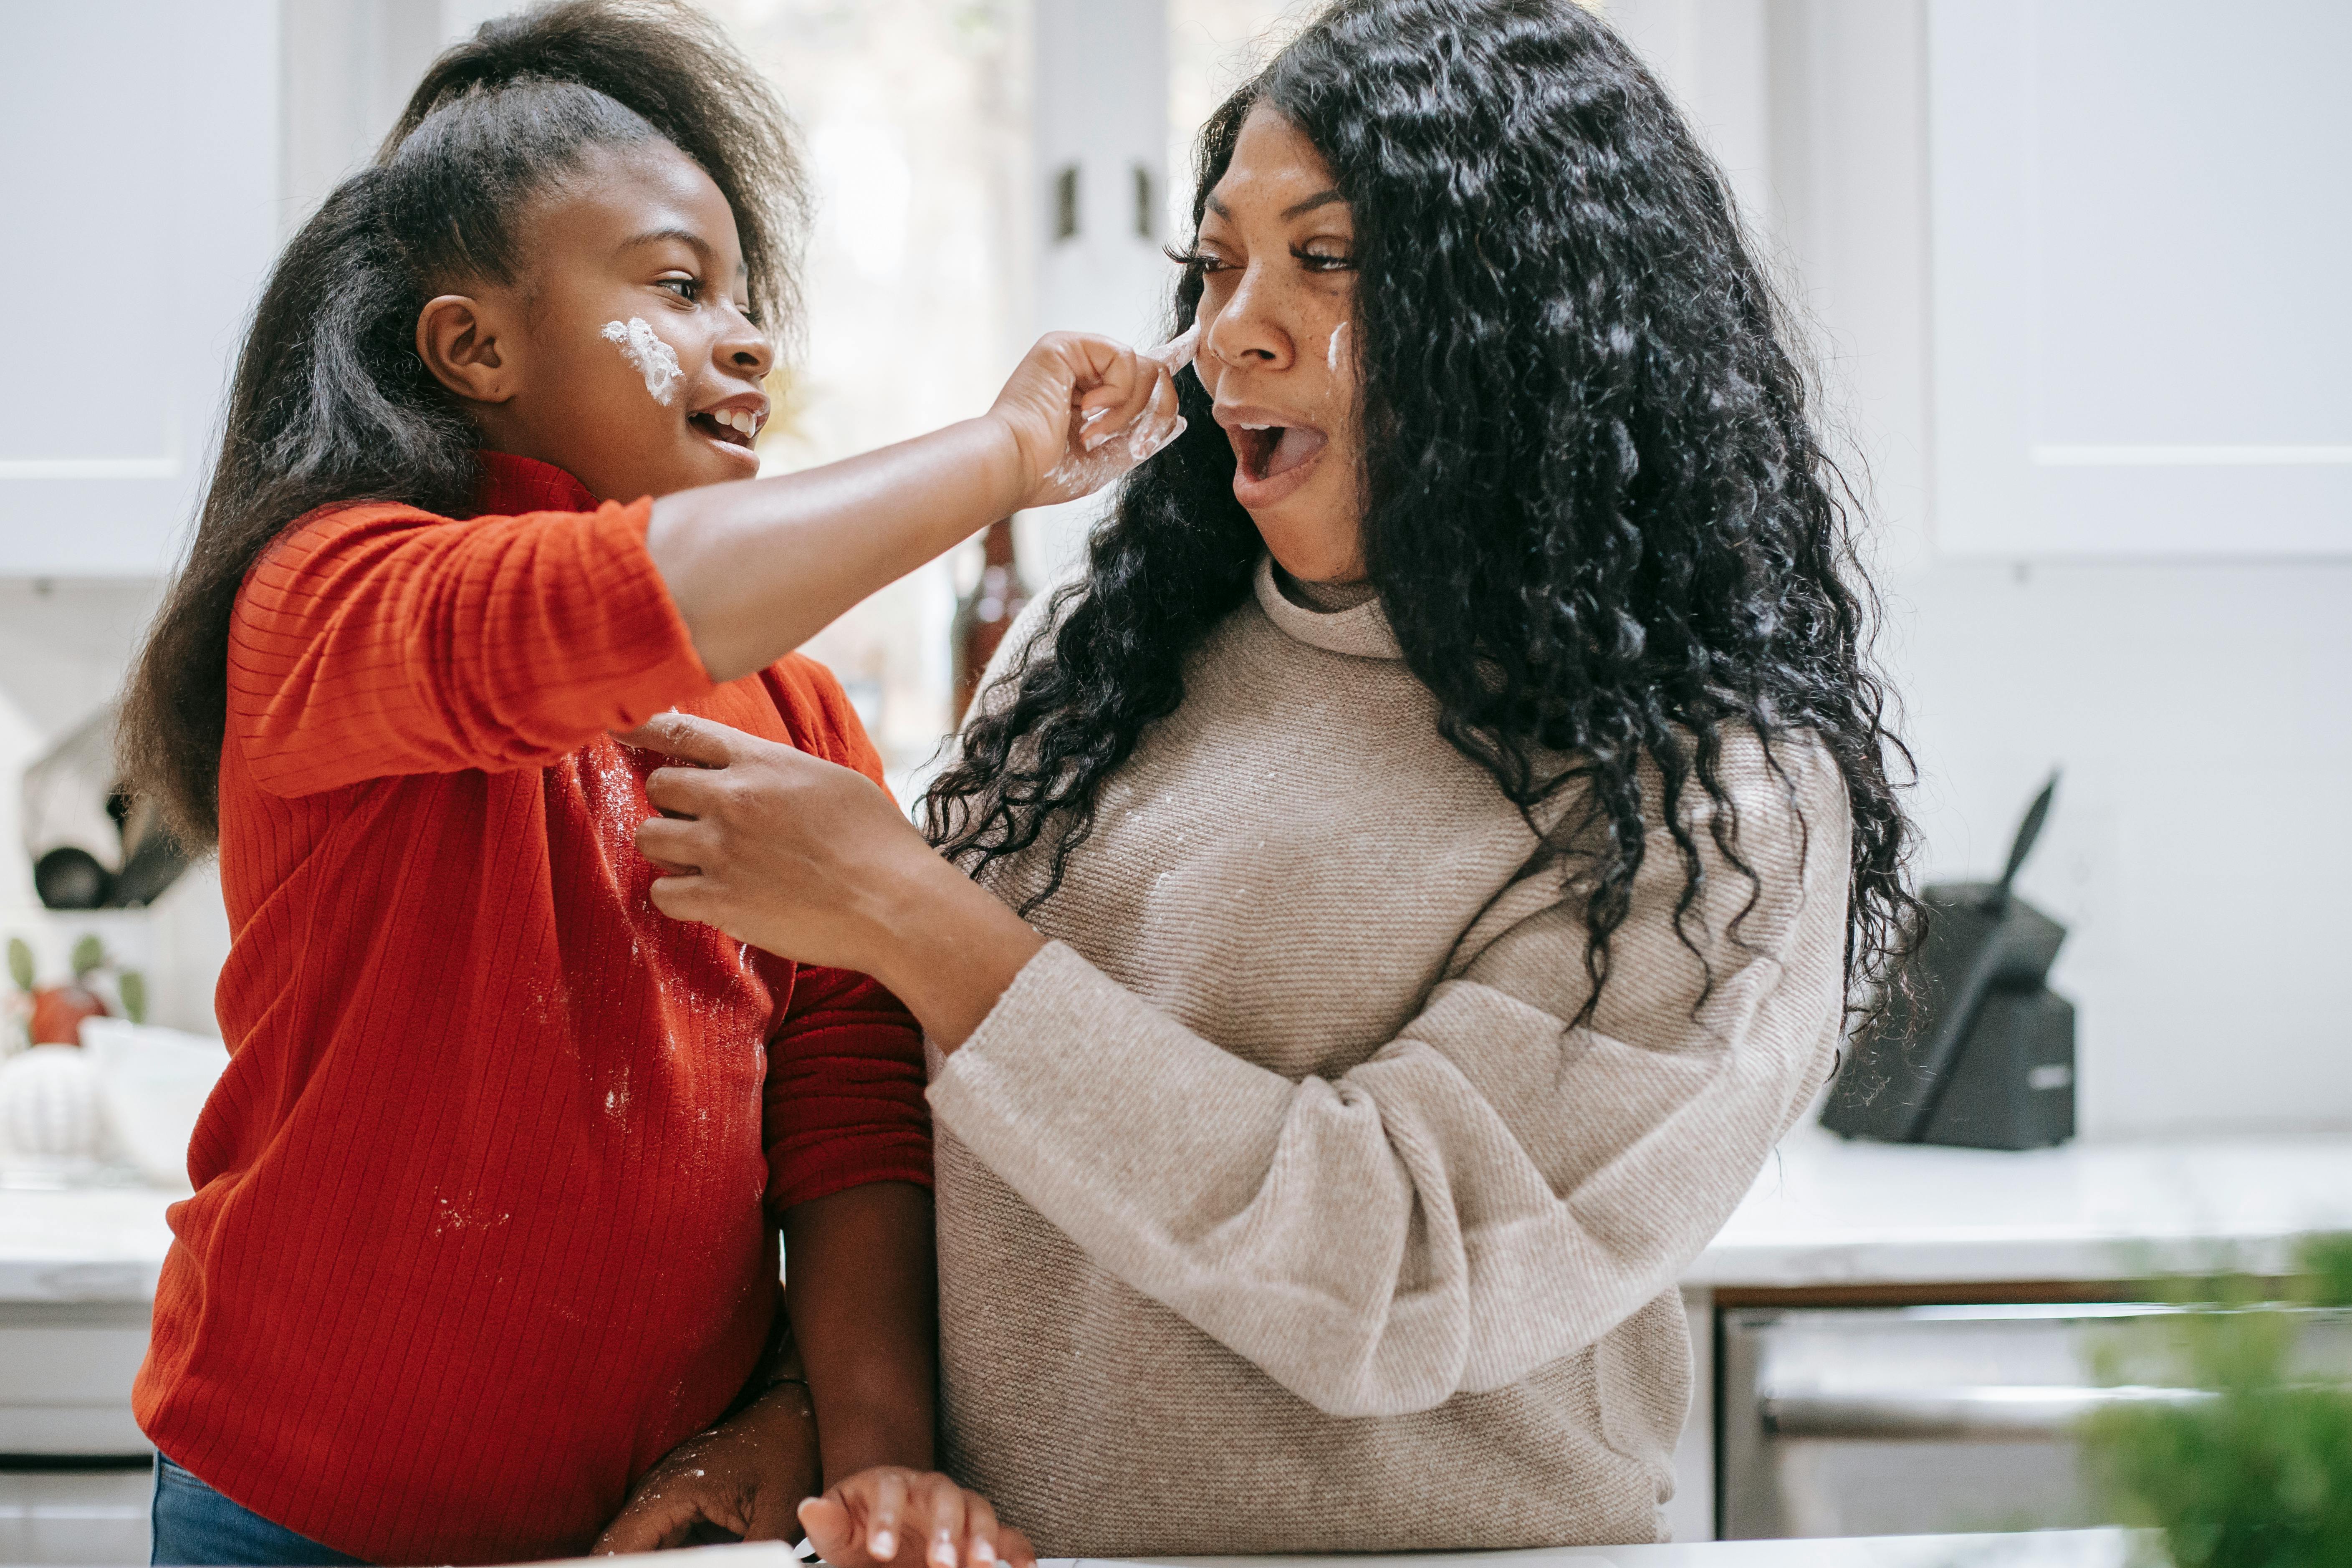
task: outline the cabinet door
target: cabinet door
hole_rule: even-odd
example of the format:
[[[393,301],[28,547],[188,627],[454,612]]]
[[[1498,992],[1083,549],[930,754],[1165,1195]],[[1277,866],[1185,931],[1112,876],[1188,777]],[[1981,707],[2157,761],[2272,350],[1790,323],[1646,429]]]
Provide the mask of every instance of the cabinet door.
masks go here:
[[[242,326],[273,253],[277,237],[278,58],[274,0],[77,0],[71,5],[9,5],[0,15],[0,297],[9,303],[0,374],[0,575],[139,576],[166,571],[185,538]]]
[[[2352,555],[2352,314],[2344,308],[2344,258],[2352,246],[2352,99],[2341,79],[2352,48],[2352,10],[2338,0],[2281,0],[2219,9],[2201,0],[1931,0],[1928,14],[1933,294],[1935,523],[1939,547],[1959,555],[2142,557]]]

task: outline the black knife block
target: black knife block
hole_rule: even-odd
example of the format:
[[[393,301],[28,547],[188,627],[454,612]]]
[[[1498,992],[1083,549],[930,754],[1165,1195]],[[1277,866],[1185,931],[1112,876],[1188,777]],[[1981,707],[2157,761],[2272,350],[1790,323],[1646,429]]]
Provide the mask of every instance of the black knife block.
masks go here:
[[[1907,962],[1909,994],[1898,990],[1868,1032],[1854,1040],[1821,1118],[1824,1127],[1849,1137],[2000,1149],[2035,1148],[2063,1142],[2074,1134],[2074,1006],[2043,984],[2065,932],[2056,921],[1995,883],[1962,883],[1924,889],[1929,921],[1922,944]]]
[[[2024,815],[2000,882],[1932,885],[1920,893],[1928,916],[1920,946],[1905,961],[1905,979],[1866,1032],[1854,1038],[1822,1114],[1822,1125],[1844,1136],[2010,1150],[2047,1146],[2070,1139],[2074,1131],[2074,1012],[2072,1004],[2047,990],[2045,979],[2065,935],[2063,926],[2014,894],[2011,888],[2046,819],[2058,781],[2054,774]]]

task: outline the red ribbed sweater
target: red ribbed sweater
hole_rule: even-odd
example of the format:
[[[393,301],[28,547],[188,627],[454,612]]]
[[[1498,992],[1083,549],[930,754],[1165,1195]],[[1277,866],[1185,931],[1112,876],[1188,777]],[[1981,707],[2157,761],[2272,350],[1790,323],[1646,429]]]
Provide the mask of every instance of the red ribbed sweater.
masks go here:
[[[290,529],[248,575],[235,609],[220,788],[222,877],[235,942],[216,997],[232,1061],[191,1142],[192,1198],[177,1205],[135,1409],[158,1447],[233,1500],[331,1548],[378,1562],[468,1563],[575,1553],[609,1521],[634,1479],[733,1399],[761,1354],[779,1306],[776,1218],[783,1208],[868,1181],[931,1179],[919,1030],[896,999],[863,975],[795,966],[658,914],[647,897],[654,870],[632,847],[652,759],[611,739],[672,705],[879,775],[877,758],[834,679],[801,657],[721,687],[709,682],[644,546],[650,503],[601,506],[567,473],[527,459],[488,455],[481,514],[461,522],[389,504],[331,509]]]

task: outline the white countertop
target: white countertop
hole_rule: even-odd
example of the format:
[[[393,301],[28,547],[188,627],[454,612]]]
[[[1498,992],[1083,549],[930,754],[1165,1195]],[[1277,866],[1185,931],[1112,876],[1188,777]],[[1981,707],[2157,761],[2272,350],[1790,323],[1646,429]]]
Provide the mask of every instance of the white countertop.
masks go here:
[[[1685,1276],[1688,1285],[1803,1288],[1832,1284],[2084,1280],[2140,1278],[2154,1267],[2273,1268],[2284,1262],[2290,1238],[2315,1230],[2352,1229],[2352,1136],[2145,1142],[2076,1142],[2035,1152],[1997,1152],[1843,1141],[1809,1121],[1789,1135],[1722,1232]]]
[[[1372,1554],[1344,1557],[1152,1558],[1136,1560],[1160,1568],[1331,1568],[1338,1563],[1348,1568],[2159,1568],[2167,1560],[2154,1533],[2103,1529],[1997,1534],[1917,1536],[1568,1548],[1456,1553]],[[1088,1568],[1127,1568],[1102,1559],[1041,1562],[1040,1568],[1055,1568],[1058,1562]]]
[[[126,1185],[39,1192],[0,1187],[0,1302],[47,1301],[138,1301],[152,1300],[161,1265],[173,1238],[164,1218],[165,1208],[190,1193]]]
[[[2158,1262],[2272,1268],[2283,1258],[2286,1239],[2312,1229],[2352,1228],[2352,1136],[2154,1143],[2079,1142],[2040,1152],[2009,1152],[1844,1142],[1808,1123],[1790,1134],[1724,1230],[1687,1273],[1686,1283],[1715,1288],[2130,1279]],[[0,1301],[149,1300],[170,1238],[163,1210],[186,1192],[104,1187],[60,1193],[0,1189]]]

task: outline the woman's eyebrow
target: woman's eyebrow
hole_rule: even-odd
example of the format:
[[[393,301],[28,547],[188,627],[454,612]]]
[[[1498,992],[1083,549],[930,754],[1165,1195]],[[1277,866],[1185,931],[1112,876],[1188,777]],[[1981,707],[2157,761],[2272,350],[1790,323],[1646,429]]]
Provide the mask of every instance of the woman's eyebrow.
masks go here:
[[[1283,209],[1278,216],[1286,221],[1325,205],[1345,201],[1343,195],[1334,188],[1325,190]],[[1226,205],[1213,193],[1203,199],[1206,208],[1231,222],[1234,216]]]

